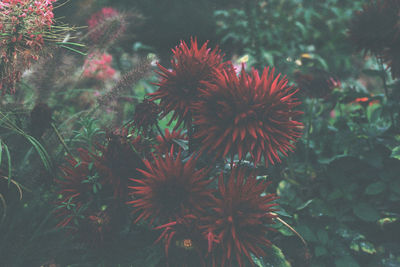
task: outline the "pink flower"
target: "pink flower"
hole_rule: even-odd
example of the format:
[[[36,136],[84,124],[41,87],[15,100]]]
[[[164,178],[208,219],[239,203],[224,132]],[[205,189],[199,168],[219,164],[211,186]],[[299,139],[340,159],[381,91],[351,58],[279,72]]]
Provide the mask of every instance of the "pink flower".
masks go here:
[[[111,68],[112,56],[109,54],[105,53],[101,54],[98,52],[94,52],[89,55],[85,61],[83,74],[85,77],[92,78],[102,81],[109,79],[113,77],[115,73],[115,69]]]

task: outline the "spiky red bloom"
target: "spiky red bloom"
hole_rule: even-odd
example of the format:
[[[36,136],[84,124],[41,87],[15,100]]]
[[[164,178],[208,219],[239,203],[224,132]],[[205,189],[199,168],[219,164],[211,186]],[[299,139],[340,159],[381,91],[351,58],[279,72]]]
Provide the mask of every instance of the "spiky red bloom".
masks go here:
[[[264,194],[269,183],[264,180],[257,179],[255,175],[251,175],[245,178],[246,173],[243,169],[233,168],[226,184],[222,173],[219,178],[218,191],[220,196],[216,198],[213,209],[214,213],[205,218],[209,223],[208,230],[210,234],[208,238],[214,238],[218,243],[215,248],[208,247],[214,251],[213,255],[214,261],[218,266],[232,266],[235,261],[240,267],[245,266],[244,261],[242,256],[245,256],[250,263],[253,263],[251,254],[257,257],[262,257],[267,256],[264,248],[270,246],[271,242],[266,238],[266,234],[272,230],[267,224],[272,224],[275,215],[270,212],[277,211],[271,207],[278,205],[270,202],[278,198],[273,194]],[[209,243],[212,244],[212,239]]]
[[[400,5],[397,0],[371,0],[368,4],[364,6],[362,11],[357,11],[354,16],[351,22],[349,33],[350,40],[352,41],[358,50],[363,50],[366,52],[370,52],[377,54],[381,53],[385,47],[387,47],[391,45],[396,35],[396,27],[398,24]]]
[[[168,128],[166,128],[165,131],[164,137],[160,136],[162,135],[157,136],[158,145],[156,145],[156,150],[161,152],[164,153],[168,153],[168,151],[170,151],[172,146],[178,147],[177,146],[176,141],[173,140],[182,140],[186,141],[188,140],[188,136],[182,132],[181,128],[180,130],[170,132]]]
[[[171,152],[164,156],[160,155],[156,156],[154,154],[152,162],[145,160],[146,170],[137,169],[145,176],[141,179],[130,179],[139,184],[139,186],[128,186],[132,190],[131,194],[137,199],[126,203],[135,207],[135,212],[139,213],[136,222],[142,219],[145,220],[150,219],[152,224],[156,218],[161,223],[170,222],[189,214],[195,214],[203,209],[203,207],[209,203],[211,197],[211,190],[206,188],[211,181],[205,179],[209,171],[204,168],[196,170],[196,159],[193,155],[187,162],[182,162],[181,153],[179,150],[176,159],[171,148]]]
[[[161,80],[158,84],[160,88],[155,93],[149,94],[152,100],[160,99],[160,106],[163,111],[162,117],[173,111],[173,115],[171,121],[178,119],[175,129],[179,127],[182,123],[188,123],[191,119],[191,104],[198,99],[199,88],[204,87],[203,81],[212,82],[215,69],[219,69],[223,68],[224,64],[222,60],[222,56],[217,48],[210,50],[207,46],[208,42],[204,43],[199,50],[196,39],[192,39],[190,49],[184,41],[181,41],[180,45],[173,50],[174,57],[171,61],[172,69],[170,70],[158,64],[160,71]]]
[[[264,156],[265,164],[276,161],[280,162],[278,151],[285,155],[294,148],[293,142],[301,136],[300,128],[302,124],[295,119],[302,112],[293,110],[300,103],[293,95],[298,91],[287,85],[288,81],[285,76],[280,79],[280,75],[274,76],[275,70],[270,71],[269,67],[264,69],[261,78],[257,71],[253,69],[250,75],[243,70],[238,78],[233,69],[219,72],[216,76],[215,83],[209,83],[206,89],[201,89],[202,99],[193,105],[194,109],[194,124],[199,126],[194,138],[200,139],[201,146],[200,151],[214,152],[216,157],[222,157],[238,155],[239,159],[244,159],[249,152],[255,165],[261,160],[261,156]]]

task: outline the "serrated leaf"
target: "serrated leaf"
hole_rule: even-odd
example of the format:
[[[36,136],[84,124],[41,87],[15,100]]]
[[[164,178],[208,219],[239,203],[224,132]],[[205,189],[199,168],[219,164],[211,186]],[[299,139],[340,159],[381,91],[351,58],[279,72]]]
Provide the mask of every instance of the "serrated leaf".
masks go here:
[[[374,208],[372,206],[365,203],[359,203],[354,206],[353,205],[353,210],[354,214],[362,220],[365,221],[372,222],[377,221],[380,217],[379,212]]]

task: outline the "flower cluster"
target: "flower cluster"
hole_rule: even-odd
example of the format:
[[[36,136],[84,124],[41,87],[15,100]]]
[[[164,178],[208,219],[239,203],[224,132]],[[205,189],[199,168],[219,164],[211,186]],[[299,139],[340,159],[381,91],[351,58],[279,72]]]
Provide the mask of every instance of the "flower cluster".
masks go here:
[[[188,267],[200,260],[203,266],[207,266],[204,259],[212,261],[214,266],[233,266],[235,261],[241,266],[245,266],[242,255],[246,256],[249,262],[253,262],[250,253],[257,257],[262,257],[266,256],[265,248],[272,244],[265,235],[273,229],[266,225],[273,224],[275,203],[270,203],[277,198],[274,194],[264,194],[269,183],[264,180],[259,179],[253,174],[248,174],[245,169],[234,168],[227,178],[222,172],[219,178],[217,191],[207,189],[212,179],[207,179],[208,170],[203,169],[195,170],[196,160],[193,156],[184,164],[181,160],[181,152],[175,157],[170,153],[166,154],[164,158],[154,157],[152,162],[146,161],[146,170],[140,170],[145,176],[141,179],[131,179],[139,186],[130,186],[131,192],[135,199],[127,203],[133,206],[138,214],[135,221],[150,220],[151,224],[155,222],[159,225],[155,228],[164,230],[157,241],[164,240],[166,254],[173,263],[177,256],[182,264],[182,250],[195,250],[195,257],[184,259]]]
[[[249,154],[256,165],[264,155],[265,166],[270,162],[280,161],[279,153],[285,155],[294,147],[293,143],[301,136],[300,131],[302,124],[296,120],[300,112],[293,109],[300,104],[294,96],[297,90],[288,85],[288,81],[285,77],[281,78],[280,74],[276,75],[274,70],[265,69],[260,77],[256,70],[252,70],[251,74],[247,74],[243,68],[238,78],[231,62],[222,62],[222,57],[217,49],[211,50],[206,48],[207,42],[199,50],[196,40],[192,40],[190,49],[183,41],[174,51],[174,57],[171,71],[159,65],[161,78],[158,91],[150,95],[153,101],[159,99],[163,115],[173,112],[172,120],[178,119],[175,129],[183,123],[188,127],[189,139],[194,138],[201,144],[198,151],[214,154],[216,158],[229,156],[232,160],[236,154],[242,160]]]
[[[267,226],[273,223],[275,194],[266,194],[268,182],[258,179],[255,174],[242,167],[232,167],[228,176],[222,171],[218,181],[218,190],[210,189],[213,179],[210,170],[219,159],[230,157],[232,161],[236,157],[240,160],[249,159],[256,165],[264,158],[265,166],[280,160],[280,154],[285,155],[294,148],[294,143],[301,135],[302,124],[295,119],[302,113],[295,109],[300,103],[294,96],[298,90],[288,85],[287,78],[275,74],[275,69],[265,68],[261,75],[254,68],[248,75],[243,67],[238,75],[231,62],[223,62],[222,56],[217,49],[212,50],[207,47],[207,42],[198,48],[197,41],[192,39],[190,48],[183,40],[173,51],[172,69],[168,69],[160,65],[158,90],[150,95],[150,101],[158,101],[164,118],[169,112],[173,113],[171,121],[177,120],[175,129],[171,132],[167,129],[157,137],[158,145],[152,148],[156,150],[152,158],[145,161],[146,168],[137,170],[142,173],[142,177],[132,179],[137,185],[129,187],[133,200],[126,202],[134,208],[135,222],[147,221],[157,229],[163,230],[157,241],[164,241],[168,264],[179,266],[244,266],[248,263],[254,264],[252,256],[259,257],[267,256],[265,248],[272,244],[265,235],[272,230]],[[187,152],[177,148],[179,143],[189,142],[189,155],[183,157]],[[182,125],[186,130],[186,135],[180,130],[175,130]],[[209,164],[200,163],[200,158]]]
[[[79,222],[75,227],[97,237],[89,240],[103,240],[114,227],[115,210],[114,205],[104,203],[124,203],[131,208],[135,226],[149,226],[160,233],[156,242],[163,242],[166,256],[165,263],[171,266],[236,266],[243,267],[255,263],[253,257],[267,257],[267,249],[272,243],[266,238],[275,217],[274,210],[276,196],[267,192],[269,182],[256,176],[257,166],[263,160],[262,168],[270,163],[279,162],[281,157],[294,149],[294,144],[300,136],[302,125],[296,118],[302,113],[295,109],[300,103],[295,96],[297,89],[288,85],[288,80],[275,72],[275,68],[266,68],[260,73],[254,69],[247,73],[244,68],[237,74],[231,62],[224,62],[218,50],[207,48],[207,42],[199,47],[196,40],[192,38],[190,47],[183,41],[173,51],[172,70],[159,65],[161,78],[156,92],[150,94],[135,107],[133,122],[129,122],[119,131],[107,135],[107,144],[99,149],[99,156],[81,149],[80,160],[69,159],[69,166],[64,167],[64,179],[60,180],[60,212],[64,219],[59,224],[64,226]],[[157,121],[171,112],[177,121],[175,129],[162,132]],[[255,166],[249,165],[233,164],[234,160],[250,160]],[[224,161],[228,156],[231,161],[230,169]],[[159,130],[159,135],[154,135],[153,128]]]
[[[83,75],[88,78],[92,78],[100,81],[104,81],[113,77],[115,73],[115,69],[111,68],[112,57],[110,54],[104,53],[94,52],[90,54],[89,54],[86,60],[85,61],[83,68],[84,68]]]
[[[364,6],[363,10],[356,13],[350,26],[350,38],[358,49],[373,53],[382,59],[391,69],[393,78],[400,78],[400,47],[400,2],[396,0],[370,0],[370,2]]]
[[[3,0],[0,4],[0,72],[1,76],[0,81],[0,88],[3,94],[15,92],[15,83],[19,81],[21,77],[21,71],[30,65],[33,60],[37,60],[44,44],[44,41],[48,35],[54,22],[53,7],[53,3],[57,0]]]

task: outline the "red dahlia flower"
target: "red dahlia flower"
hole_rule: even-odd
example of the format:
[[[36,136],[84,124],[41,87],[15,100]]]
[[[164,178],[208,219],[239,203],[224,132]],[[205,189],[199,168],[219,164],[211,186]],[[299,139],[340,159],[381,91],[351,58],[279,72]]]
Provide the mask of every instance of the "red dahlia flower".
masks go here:
[[[208,250],[213,251],[214,264],[218,266],[237,266],[232,264],[235,260],[240,267],[245,266],[242,256],[246,256],[249,262],[253,264],[251,254],[257,257],[262,257],[267,256],[264,248],[270,246],[271,242],[266,238],[266,234],[272,230],[266,224],[272,224],[275,216],[270,212],[277,211],[271,207],[278,205],[270,203],[277,198],[274,194],[264,194],[269,183],[261,179],[257,179],[255,175],[251,175],[245,178],[246,172],[242,169],[234,168],[231,173],[226,184],[222,173],[219,178],[219,188],[218,192],[220,196],[215,199],[213,214],[205,218],[209,223],[208,230],[210,238],[216,239],[217,245],[213,249],[210,245]],[[209,244],[214,242],[210,239]]]
[[[127,203],[136,208],[135,212],[140,213],[136,221],[150,219],[152,224],[156,217],[160,223],[165,223],[170,222],[189,214],[195,214],[203,210],[203,207],[209,203],[211,196],[211,190],[206,188],[211,181],[205,179],[208,172],[205,168],[196,170],[196,159],[193,155],[187,162],[182,162],[181,151],[175,158],[172,151],[163,157],[162,155],[154,156],[152,162],[145,160],[146,170],[138,170],[145,176],[140,179],[130,179],[139,184],[139,186],[128,186],[133,189],[131,193],[136,199]]]
[[[222,58],[217,48],[210,50],[207,46],[207,42],[198,50],[197,41],[192,39],[190,49],[184,41],[181,41],[180,45],[173,50],[174,56],[171,62],[172,68],[171,70],[165,68],[159,64],[161,80],[158,84],[160,88],[154,93],[150,94],[152,100],[160,99],[160,106],[163,111],[163,117],[170,112],[174,111],[171,121],[178,119],[175,129],[183,123],[188,124],[191,120],[191,106],[193,102],[197,101],[199,92],[199,88],[204,88],[203,82],[212,82],[215,69],[221,69],[224,65]]]
[[[295,119],[302,112],[293,110],[300,103],[293,95],[298,91],[287,85],[288,81],[285,77],[279,79],[281,74],[274,76],[275,69],[265,68],[260,78],[257,71],[253,69],[250,75],[243,70],[238,78],[233,69],[220,71],[216,76],[214,83],[209,83],[206,88],[200,90],[203,97],[197,103],[193,104],[194,116],[194,123],[197,127],[194,137],[200,139],[201,145],[200,151],[214,152],[216,157],[222,157],[238,155],[239,159],[244,159],[249,152],[255,165],[261,160],[262,155],[267,166],[269,160],[272,164],[276,161],[280,162],[278,151],[287,156],[287,151],[291,151],[295,147],[292,143],[301,136],[300,128],[302,124]]]

